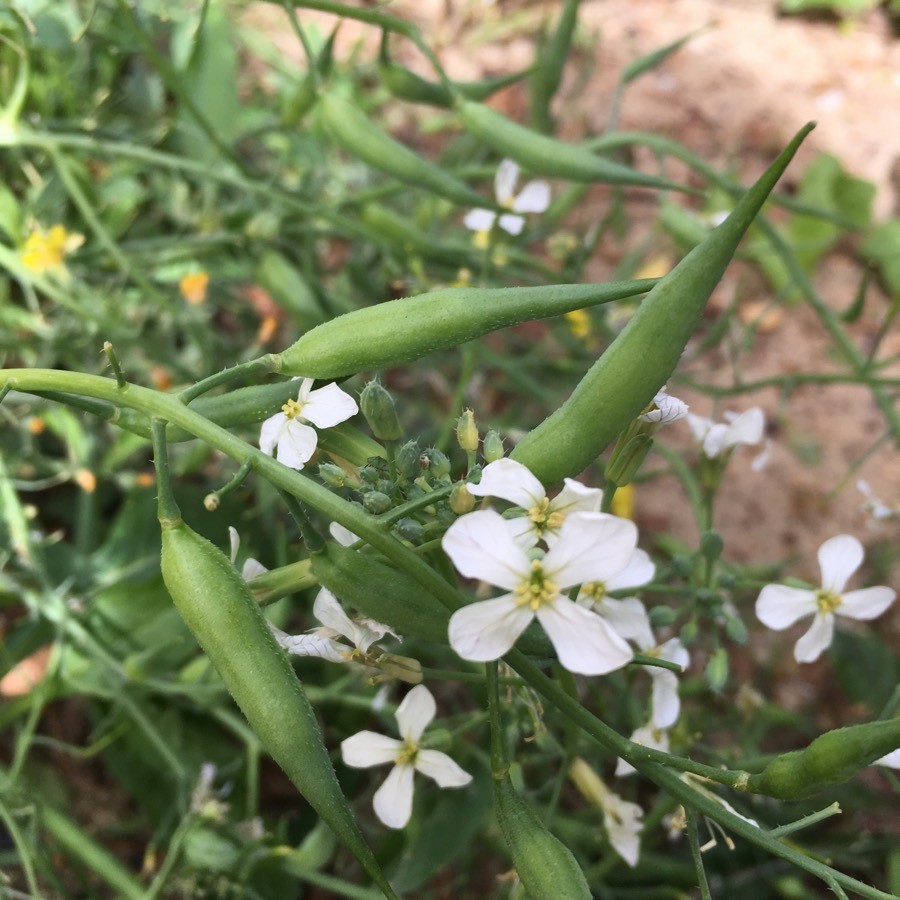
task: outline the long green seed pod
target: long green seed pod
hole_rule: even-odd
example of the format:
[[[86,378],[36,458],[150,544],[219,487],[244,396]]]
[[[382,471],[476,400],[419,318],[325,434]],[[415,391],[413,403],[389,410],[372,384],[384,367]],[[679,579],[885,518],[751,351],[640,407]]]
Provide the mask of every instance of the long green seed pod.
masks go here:
[[[751,223],[812,126],[805,126],[757,182],[742,197],[727,220],[714,230],[651,290],[625,328],[580,381],[567,401],[530,433],[514,449],[510,456],[530,469],[544,484],[553,484],[576,475],[596,459],[608,444],[642,411],[673,372],[711,294]]]
[[[845,783],[870,764],[900,747],[900,718],[835,729],[820,736],[806,748],[781,755],[768,764],[762,772],[751,776],[747,784],[747,790],[785,800],[800,800]]]
[[[471,134],[502,155],[513,159],[532,173],[582,182],[630,185],[693,192],[691,188],[651,176],[599,157],[587,149],[546,136],[513,122],[489,106],[461,99],[455,107],[463,125]]]
[[[497,820],[507,844],[515,868],[523,885],[530,896],[536,898],[552,898],[560,900],[590,900],[592,894],[582,871],[570,850],[545,827],[531,808],[525,803],[512,786],[509,775],[494,779],[494,795]]]
[[[417,359],[437,350],[453,347],[497,329],[643,293],[656,283],[652,278],[638,281],[587,285],[553,285],[536,287],[488,289],[470,288],[448,288],[417,296],[395,300],[353,311],[313,328],[280,355],[276,369],[286,374],[332,379],[363,371],[376,370]]]
[[[332,140],[352,155],[371,166],[392,176],[404,183],[423,188],[463,206],[485,207],[493,205],[464,183],[437,166],[424,159],[380,129],[355,105],[331,93],[321,93],[317,108],[321,125]]]

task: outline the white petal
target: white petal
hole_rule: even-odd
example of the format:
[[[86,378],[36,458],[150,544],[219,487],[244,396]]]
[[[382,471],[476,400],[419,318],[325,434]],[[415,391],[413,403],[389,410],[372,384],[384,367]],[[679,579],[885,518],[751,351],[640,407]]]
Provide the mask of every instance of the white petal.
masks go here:
[[[354,626],[337,599],[331,592],[324,588],[319,591],[314,602],[313,613],[316,619],[323,624],[346,638],[353,640]]]
[[[500,216],[499,221],[499,226],[508,233],[514,235],[519,235],[523,230],[525,223],[525,219],[518,215],[506,213]]]
[[[274,628],[270,625],[277,642],[289,654],[301,657],[321,658],[334,663],[343,664],[348,663],[347,647],[328,637],[316,632],[297,635],[291,635]]]
[[[816,615],[808,631],[798,641],[795,646],[794,654],[796,661],[810,663],[816,660],[832,641],[834,626],[834,615],[826,613]]]
[[[249,581],[270,571],[257,560],[253,558],[248,558],[244,563],[241,572],[241,576],[245,582]]]
[[[711,459],[716,458],[721,455],[728,446],[727,442],[728,436],[728,426],[721,423],[713,423],[703,439],[702,448],[705,455]]]
[[[671,638],[661,645],[658,649],[658,657],[663,660],[680,666],[682,670],[686,670],[690,663],[690,654],[678,638]],[[653,671],[666,671],[656,669]]]
[[[320,428],[328,428],[347,420],[359,412],[359,408],[355,400],[335,383],[330,383],[310,393],[308,399],[303,405],[300,415],[303,419]]]
[[[420,684],[412,688],[399,705],[396,712],[396,716],[401,737],[410,743],[416,744],[427,726],[433,719],[436,713],[436,705],[433,696],[425,686]]]
[[[626,598],[620,601],[605,596],[600,602],[594,604],[593,608],[623,639],[635,641],[642,648],[652,647],[655,643],[647,612],[642,602],[636,598]]]
[[[637,541],[637,528],[632,521],[603,513],[578,512],[567,517],[561,528],[558,539],[543,559],[543,567],[549,578],[563,589],[579,584],[607,580],[625,569],[635,550]]]
[[[519,166],[513,159],[503,159],[499,165],[495,176],[494,187],[496,200],[500,206],[510,203],[514,197],[514,193],[519,174]]]
[[[896,598],[896,591],[883,585],[849,592],[842,595],[842,603],[834,610],[837,615],[860,620],[869,620],[880,616],[893,602]]]
[[[822,576],[822,585],[824,589],[838,594],[842,592],[848,580],[861,564],[864,557],[863,545],[854,537],[850,535],[839,535],[823,542],[818,551],[818,558]]]
[[[670,748],[669,731],[656,727],[651,721],[635,730],[629,738],[632,742],[648,748],[668,752]],[[635,772],[634,767],[620,757],[614,775],[621,777]]]
[[[627,565],[621,572],[607,580],[606,587],[608,591],[621,590],[641,586],[651,581],[655,575],[655,565],[645,551],[637,548],[632,555]]]
[[[365,768],[394,762],[403,748],[403,743],[395,739],[369,731],[363,731],[345,739],[341,744],[341,751],[343,760],[346,765],[356,768]]]
[[[542,605],[535,614],[554,646],[561,665],[571,672],[588,675],[601,675],[620,668],[630,662],[633,655],[627,644],[600,616],[561,595],[550,604]]]
[[[640,850],[639,835],[643,826],[643,811],[639,805],[624,800],[610,791],[604,801],[604,823],[611,845],[630,867],[636,866]]]
[[[775,630],[781,630],[787,628],[804,616],[816,613],[819,610],[815,592],[781,585],[771,584],[763,588],[756,602],[755,610],[757,618],[766,626]]]
[[[701,417],[691,413],[687,413],[687,421],[694,439],[697,443],[702,445],[707,434],[713,425],[713,421],[709,418]]]
[[[309,399],[315,379],[307,377],[302,379],[298,394],[297,402],[302,406]],[[297,376],[295,378],[291,380],[297,380]]]
[[[898,749],[889,753],[875,761],[872,765],[880,765],[900,769],[900,749]]]
[[[485,209],[476,209],[468,212],[463,221],[466,228],[475,232],[489,231],[493,228],[497,215],[492,211]]]
[[[415,768],[423,774],[432,779],[441,787],[462,787],[472,782],[472,776],[464,770],[446,754],[438,751],[425,749],[419,751],[416,757]]]
[[[503,458],[490,463],[484,467],[479,485],[467,484],[467,490],[474,496],[483,497],[487,496],[501,498],[527,510],[536,505],[546,496],[543,486],[527,467],[509,458]]]
[[[535,525],[528,516],[523,515],[510,519],[503,519],[507,529],[514,542],[526,552],[535,546],[541,537]],[[545,539],[556,539],[548,530],[544,535]]]
[[[654,408],[638,417],[642,421],[661,425],[671,423],[688,415],[688,405],[679,399],[667,394],[665,390],[662,390],[655,395],[653,402]],[[698,442],[703,438],[697,438]]]
[[[531,566],[524,550],[516,544],[501,516],[492,510],[480,510],[462,516],[451,525],[442,539],[443,549],[460,573],[466,577],[480,579],[511,591],[530,575]]]
[[[736,416],[726,414],[726,418],[730,419],[724,443],[724,447],[732,447],[740,444],[751,445],[757,444],[762,440],[765,428],[765,419],[761,408],[754,407]]]
[[[264,421],[261,426],[259,445],[262,452],[268,455],[274,455],[274,451],[280,437],[282,431],[289,421],[284,413],[280,412],[272,416]]]
[[[329,526],[329,531],[331,535],[338,544],[347,547],[351,546],[361,539],[356,534],[337,522],[331,522]]]
[[[512,210],[518,213],[542,213],[549,207],[551,196],[550,185],[543,181],[536,180],[528,182],[513,201]]]
[[[413,778],[414,768],[408,764],[394,766],[384,783],[376,792],[373,798],[373,807],[376,814],[381,821],[390,828],[403,828],[409,821],[412,809],[413,789]]]
[[[549,503],[548,512],[554,512],[568,515],[578,511],[593,512],[599,512],[601,507],[603,494],[601,490],[588,487],[572,479],[566,478],[564,482],[564,486],[560,493]]]
[[[240,538],[237,530],[233,527],[229,525],[228,529],[230,545],[230,560],[234,565],[240,546]]]
[[[647,671],[651,674],[652,682],[651,718],[654,725],[658,728],[667,728],[675,724],[680,712],[680,699],[678,693],[678,680],[674,673],[664,669],[647,667]]]
[[[474,661],[491,661],[499,658],[509,651],[535,615],[528,606],[517,604],[510,593],[494,599],[474,603],[454,612],[449,621],[448,634],[451,646],[461,658]]]
[[[277,444],[277,460],[287,466],[298,470],[302,469],[315,452],[318,438],[315,430],[295,419],[287,422],[282,431]]]

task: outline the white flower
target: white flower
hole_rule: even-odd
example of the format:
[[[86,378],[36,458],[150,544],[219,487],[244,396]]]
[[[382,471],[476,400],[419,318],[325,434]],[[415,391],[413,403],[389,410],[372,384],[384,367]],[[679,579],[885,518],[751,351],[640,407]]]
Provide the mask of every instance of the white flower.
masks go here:
[[[263,422],[260,435],[260,450],[269,455],[274,455],[277,449],[277,459],[286,466],[300,470],[313,455],[317,445],[317,432],[303,422],[308,422],[319,428],[332,427],[350,418],[358,412],[358,406],[355,400],[333,383],[312,391],[314,379],[306,378],[302,380],[297,400],[287,400],[281,411]]]
[[[680,700],[678,692],[678,679],[676,673],[670,670],[654,666],[645,666],[644,669],[651,678],[652,682],[651,709],[651,723],[657,728],[668,728],[675,724],[680,713]],[[645,645],[641,647],[643,654],[676,664],[684,671],[690,663],[689,653],[678,638],[671,638],[660,646]]]
[[[856,482],[857,489],[866,497],[862,508],[876,520],[884,520],[894,518],[900,516],[900,511],[885,503],[874,495],[874,493],[867,481],[860,479]]]
[[[900,749],[897,749],[874,761],[871,765],[878,765],[898,769],[900,769]]]
[[[241,570],[241,576],[245,582],[250,580],[269,571],[266,567],[262,565],[259,561],[251,557],[245,561]],[[235,565],[240,546],[240,538],[236,529],[230,526],[228,530],[230,542],[230,561]]]
[[[383,784],[374,795],[373,804],[376,815],[389,828],[403,828],[408,822],[411,815],[413,792],[413,772],[417,770],[435,781],[441,787],[463,787],[473,778],[443,752],[420,748],[419,743],[422,733],[435,716],[436,708],[434,698],[426,687],[420,684],[411,690],[397,708],[396,716],[402,741],[369,731],[362,731],[344,740],[340,746],[345,765],[358,768],[365,768],[393,762],[394,767]]]
[[[448,632],[451,646],[463,659],[488,662],[504,655],[536,616],[553,644],[561,664],[570,671],[590,675],[604,674],[627,664],[633,655],[624,639],[602,618],[561,593],[564,589],[588,582],[607,581],[625,568],[634,553],[638,532],[632,522],[603,513],[579,512],[566,517],[556,541],[543,558],[532,560],[514,540],[500,514],[486,509],[462,516],[446,531],[442,543],[445,552],[463,576],[485,580],[508,591],[499,597],[465,606],[451,616]]]
[[[723,415],[727,423],[716,423],[712,420],[688,413],[687,419],[695,439],[701,446],[705,456],[709,458],[719,457],[726,451],[738,445],[756,445],[762,440],[765,427],[764,415],[761,409],[754,407],[740,414],[728,412]]]
[[[818,558],[822,576],[822,587],[817,590],[800,589],[781,585],[768,585],[763,588],[756,602],[756,615],[765,626],[778,630],[786,629],[805,616],[814,615],[813,623],[805,635],[798,640],[794,652],[797,662],[814,662],[831,643],[836,615],[859,620],[873,619],[882,614],[896,598],[895,591],[883,585],[844,593],[845,584],[863,561],[864,551],[860,542],[851,535],[839,535],[824,542],[819,548]]]
[[[517,543],[527,549],[533,546],[542,538],[550,547],[556,542],[560,528],[568,515],[577,511],[599,512],[602,501],[602,490],[586,487],[575,481],[566,477],[563,490],[552,500],[548,499],[542,485],[527,467],[509,458],[502,458],[484,466],[479,485],[466,484],[466,489],[474,496],[482,497],[487,496],[502,498],[526,510],[524,516],[504,521]]]
[[[629,738],[632,742],[651,749],[668,752],[670,748],[670,744],[668,732],[665,728],[659,728],[651,721],[635,730]],[[616,769],[614,774],[619,778],[636,772],[635,768],[623,758],[619,758]]]
[[[499,164],[494,183],[495,195],[498,205],[510,209],[512,213],[500,214],[499,219],[499,227],[513,235],[520,235],[525,223],[524,217],[513,213],[542,213],[550,206],[550,186],[544,181],[531,181],[516,195],[515,190],[519,175],[519,167],[513,160],[505,159]],[[469,212],[464,219],[464,224],[469,229],[477,232],[490,231],[499,217],[496,212],[485,209],[476,209]]]
[[[660,425],[667,424],[678,420],[688,415],[688,405],[679,399],[667,394],[664,386],[655,396],[649,409],[638,417],[643,422]]]

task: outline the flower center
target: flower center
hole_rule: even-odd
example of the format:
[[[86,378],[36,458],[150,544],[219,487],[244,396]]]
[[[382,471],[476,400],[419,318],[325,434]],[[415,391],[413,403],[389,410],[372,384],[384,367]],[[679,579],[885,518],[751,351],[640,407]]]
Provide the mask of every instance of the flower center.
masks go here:
[[[528,605],[534,612],[543,605],[552,603],[559,595],[559,586],[546,578],[540,560],[533,560],[531,564],[531,571],[530,576],[514,589],[515,602],[519,605]]]
[[[395,761],[397,765],[414,765],[419,751],[419,744],[408,741],[404,741],[403,747],[401,748]]]
[[[825,614],[833,613],[838,606],[842,605],[842,600],[841,596],[832,592],[823,589],[816,592],[816,599],[820,613]]]
[[[579,593],[595,602],[599,602],[603,600],[607,591],[605,582],[599,581],[583,584]]]
[[[550,500],[544,496],[539,503],[528,510],[527,514],[530,519],[539,533],[549,530],[555,530],[562,526],[564,519],[564,515],[558,512],[549,512]]]
[[[282,410],[288,420],[295,420],[300,414],[303,407],[301,403],[296,400],[290,399],[282,406]]]

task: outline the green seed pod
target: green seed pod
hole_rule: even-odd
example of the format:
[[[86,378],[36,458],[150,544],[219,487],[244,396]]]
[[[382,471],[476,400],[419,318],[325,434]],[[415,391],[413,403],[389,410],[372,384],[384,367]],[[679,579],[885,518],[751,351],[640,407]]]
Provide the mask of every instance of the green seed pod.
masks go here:
[[[521,440],[509,456],[529,468],[543,484],[560,483],[566,477],[574,477],[597,458],[604,448],[636,418],[648,405],[673,372],[709,298],[744,235],[812,125],[805,126],[760,179],[742,197],[727,220],[714,231],[651,290],[625,328],[583,378],[564,404]]]
[[[339,786],[314,713],[284,652],[277,646],[259,607],[233,565],[218,548],[189,528],[181,519],[162,518],[162,575],[167,588],[178,611],[219,674],[223,682],[266,749],[305,798],[350,849],[387,896],[395,896],[361,834]]]
[[[286,374],[332,379],[363,371],[378,370],[417,359],[435,351],[456,346],[498,329],[644,293],[658,283],[653,278],[635,281],[587,285],[554,285],[534,287],[489,289],[473,288],[447,288],[412,297],[399,299],[352,311],[313,328],[280,355],[275,368]]]
[[[424,590],[419,583],[406,574],[367,555],[329,542],[324,550],[311,555],[312,571],[323,586],[362,613],[397,630],[400,634],[419,637],[442,644],[448,644],[447,627],[451,613],[438,599]]]
[[[402,433],[392,396],[379,382],[373,380],[366,384],[360,394],[360,408],[375,437],[381,440],[396,440],[401,437]]]
[[[597,156],[590,150],[546,136],[513,122],[497,111],[487,105],[464,100],[456,103],[456,109],[464,127],[474,136],[499,153],[516,161],[531,173],[582,182],[633,185],[654,188],[693,192],[690,188],[637,171]]]
[[[747,790],[785,800],[800,800],[843,784],[868,765],[900,747],[900,717],[837,729],[823,734],[804,749],[783,754],[770,762],[762,772],[751,776],[747,784]]]
[[[546,828],[534,812],[515,791],[508,776],[494,779],[494,794],[496,817],[510,852],[513,864],[523,885],[530,896],[536,898],[557,898],[561,900],[590,900],[592,894],[582,871],[570,850]]]
[[[492,206],[486,199],[449,173],[424,159],[377,127],[357,106],[331,93],[321,93],[317,107],[320,124],[332,140],[356,158],[406,184],[422,188],[460,205],[481,207]]]

